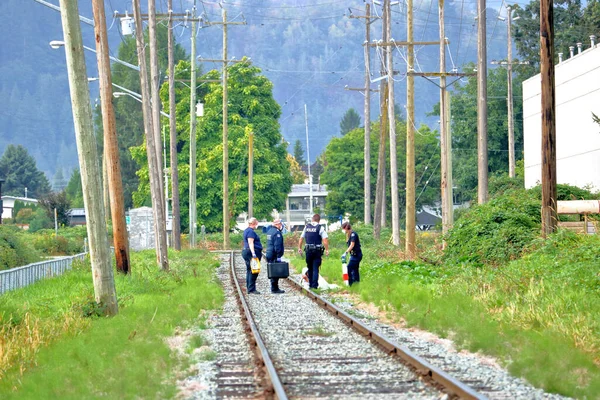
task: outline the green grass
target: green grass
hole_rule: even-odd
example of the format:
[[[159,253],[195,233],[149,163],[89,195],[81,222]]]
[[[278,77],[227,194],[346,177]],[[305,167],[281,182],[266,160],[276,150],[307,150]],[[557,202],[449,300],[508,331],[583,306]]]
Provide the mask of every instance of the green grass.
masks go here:
[[[364,301],[375,304],[390,317],[404,320],[408,326],[418,327],[453,340],[458,348],[494,356],[515,376],[522,377],[535,386],[551,392],[583,399],[600,399],[600,281],[600,236],[575,234],[562,230],[545,240],[533,239],[528,246],[521,249],[522,257],[500,264],[496,258],[488,264],[478,260],[474,263],[455,263],[456,259],[444,261],[434,234],[422,233],[417,236],[417,243],[427,261],[405,261],[401,250],[390,248],[386,241],[378,242],[367,236],[370,230],[357,225],[356,229],[363,243],[364,257],[360,268],[361,282],[349,288],[343,286],[340,256],[346,246],[341,235],[330,235],[331,256],[323,258],[321,273],[327,281],[341,286],[340,291],[353,293]],[[291,259],[297,272],[305,266],[304,260],[297,256]]]
[[[170,273],[159,272],[153,252],[132,253],[132,274],[128,276],[119,275],[115,277],[120,310],[118,315],[112,318],[85,318],[81,316],[93,303],[93,288],[88,266],[78,268],[62,277],[46,281],[2,296],[0,306],[1,323],[5,333],[13,334],[13,343],[20,343],[25,347],[31,338],[18,329],[33,318],[40,338],[38,345],[22,357],[14,359],[11,365],[5,364],[4,376],[0,382],[0,394],[3,399],[31,399],[50,398],[73,399],[115,398],[126,399],[153,398],[172,398],[175,394],[174,373],[185,366],[185,360],[177,360],[163,340],[174,333],[176,327],[187,327],[195,323],[202,311],[219,307],[223,300],[222,291],[214,276],[214,270],[218,263],[213,256],[201,251],[170,253]]]

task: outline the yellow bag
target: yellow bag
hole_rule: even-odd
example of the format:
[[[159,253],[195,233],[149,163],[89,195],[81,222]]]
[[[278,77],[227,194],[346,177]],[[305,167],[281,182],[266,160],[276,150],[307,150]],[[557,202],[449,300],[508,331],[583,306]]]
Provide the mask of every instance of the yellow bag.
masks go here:
[[[252,274],[259,274],[260,272],[260,260],[257,258],[252,258],[250,265]]]

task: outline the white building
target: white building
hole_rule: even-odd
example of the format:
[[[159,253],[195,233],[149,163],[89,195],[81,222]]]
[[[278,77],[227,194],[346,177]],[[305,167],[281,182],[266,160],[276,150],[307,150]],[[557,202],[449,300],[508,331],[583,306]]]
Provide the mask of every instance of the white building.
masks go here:
[[[590,186],[592,191],[600,191],[600,126],[593,121],[592,112],[600,116],[600,44],[581,52],[555,66],[556,112],[557,183],[581,187]],[[524,157],[525,173],[525,185],[528,189],[541,183],[541,76],[539,74],[523,82]]]
[[[13,218],[13,213],[15,201],[19,201],[26,204],[30,204],[37,205],[38,201],[37,199],[23,197],[7,196],[2,196],[3,207],[2,214],[2,219]]]

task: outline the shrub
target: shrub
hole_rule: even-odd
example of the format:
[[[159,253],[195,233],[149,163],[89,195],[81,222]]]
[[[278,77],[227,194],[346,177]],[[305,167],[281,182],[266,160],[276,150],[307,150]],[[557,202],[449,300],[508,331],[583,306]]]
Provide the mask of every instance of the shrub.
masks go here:
[[[536,238],[540,229],[540,203],[531,191],[510,189],[486,203],[472,207],[465,214],[446,235],[447,247],[444,254],[444,260],[450,263],[468,263],[477,265],[486,264],[497,265],[518,258],[524,249],[532,240]]]
[[[13,268],[35,262],[39,261],[40,259],[38,252],[31,246],[29,240],[24,240],[23,236],[27,235],[14,226],[10,226],[0,225],[0,270]]]

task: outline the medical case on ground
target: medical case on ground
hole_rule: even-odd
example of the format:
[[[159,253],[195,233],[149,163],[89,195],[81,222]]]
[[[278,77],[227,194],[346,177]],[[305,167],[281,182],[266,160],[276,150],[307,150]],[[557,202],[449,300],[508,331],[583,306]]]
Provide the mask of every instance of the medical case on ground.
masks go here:
[[[268,274],[268,278],[287,278],[289,275],[289,264],[286,262],[274,262],[272,263],[268,263],[267,266]]]

